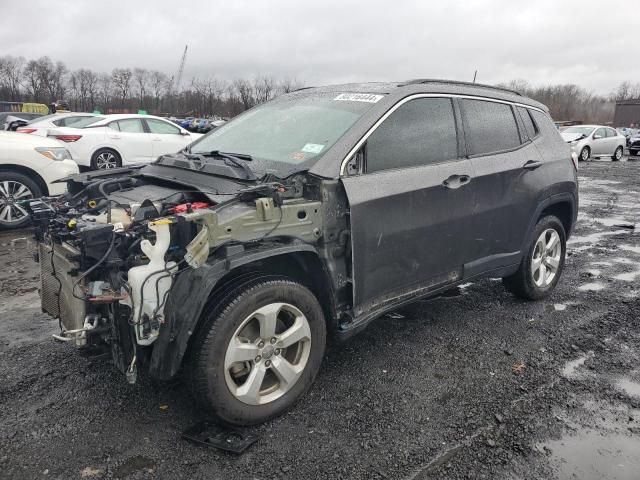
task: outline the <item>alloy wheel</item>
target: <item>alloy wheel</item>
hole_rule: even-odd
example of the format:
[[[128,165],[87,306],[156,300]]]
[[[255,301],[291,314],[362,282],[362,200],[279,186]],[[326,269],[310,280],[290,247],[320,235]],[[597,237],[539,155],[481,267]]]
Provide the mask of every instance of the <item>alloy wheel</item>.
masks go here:
[[[224,371],[226,383],[229,390],[238,400],[250,405],[262,405],[275,401],[289,391],[302,375],[308,362],[311,346],[311,330],[306,316],[294,306],[286,303],[272,303],[259,308],[245,319],[232,336],[227,348],[224,360]]]
[[[614,155],[616,160],[620,160],[621,159],[623,155],[623,151],[622,147],[618,147],[616,150]]]
[[[96,158],[96,167],[99,169],[112,169],[117,167],[117,158],[113,153],[109,152],[101,152]]]
[[[559,268],[562,254],[562,247],[559,234],[555,229],[546,229],[539,237],[536,242],[531,261],[531,271],[535,285],[541,288],[549,286],[555,278]]]
[[[17,181],[11,180],[0,181],[0,222],[11,224],[19,222],[28,216],[28,212],[17,202],[33,198],[33,192],[25,185]]]

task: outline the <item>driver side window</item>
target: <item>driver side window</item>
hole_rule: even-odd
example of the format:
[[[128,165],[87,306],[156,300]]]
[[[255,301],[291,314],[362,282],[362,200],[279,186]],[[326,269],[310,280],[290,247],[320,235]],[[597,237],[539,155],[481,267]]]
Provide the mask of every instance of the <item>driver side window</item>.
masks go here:
[[[593,139],[601,139],[606,137],[606,132],[604,128],[598,128],[594,133]]]

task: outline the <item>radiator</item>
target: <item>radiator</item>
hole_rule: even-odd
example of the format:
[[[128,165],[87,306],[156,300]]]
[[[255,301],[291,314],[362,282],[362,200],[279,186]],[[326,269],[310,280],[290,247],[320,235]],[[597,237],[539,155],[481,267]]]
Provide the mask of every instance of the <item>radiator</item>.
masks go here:
[[[40,290],[42,310],[55,318],[59,318],[65,330],[79,329],[83,327],[85,315],[85,304],[84,300],[74,297],[72,293],[73,284],[77,281],[78,276],[71,276],[69,272],[78,267],[69,257],[79,254],[68,246],[55,245],[51,246],[39,243],[39,258],[41,270],[41,290]],[[81,297],[84,290],[84,279],[76,288],[75,294]]]

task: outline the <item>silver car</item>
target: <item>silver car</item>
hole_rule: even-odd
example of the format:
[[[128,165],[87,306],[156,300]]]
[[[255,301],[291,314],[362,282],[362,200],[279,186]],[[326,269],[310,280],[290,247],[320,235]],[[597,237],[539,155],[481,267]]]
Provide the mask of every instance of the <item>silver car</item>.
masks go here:
[[[625,136],[617,132],[614,128],[596,125],[579,125],[566,128],[561,133],[562,138],[571,146],[572,152],[578,156],[579,161],[585,161],[592,157],[609,157],[614,161],[618,161],[622,158],[626,141]]]

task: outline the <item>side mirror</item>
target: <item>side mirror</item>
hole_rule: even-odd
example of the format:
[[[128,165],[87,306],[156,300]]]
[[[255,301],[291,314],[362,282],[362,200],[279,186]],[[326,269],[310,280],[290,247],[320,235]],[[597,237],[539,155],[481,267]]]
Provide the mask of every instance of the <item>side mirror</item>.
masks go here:
[[[603,138],[601,135],[595,134],[594,133],[593,139],[595,140]]]
[[[189,132],[185,130],[181,130],[180,133],[183,136],[189,136],[190,134]]]

